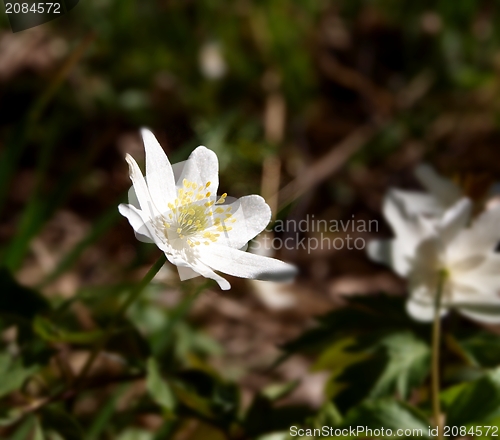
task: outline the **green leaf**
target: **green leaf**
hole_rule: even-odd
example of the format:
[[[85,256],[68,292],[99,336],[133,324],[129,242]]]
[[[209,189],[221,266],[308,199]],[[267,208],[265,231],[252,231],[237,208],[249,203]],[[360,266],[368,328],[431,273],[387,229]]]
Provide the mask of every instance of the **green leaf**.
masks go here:
[[[336,407],[332,402],[326,402],[321,408],[317,415],[315,416],[314,421],[314,425],[316,428],[324,426],[335,426],[339,425],[342,421],[342,416]]]
[[[473,335],[463,339],[458,339],[457,341],[460,347],[469,359],[476,365],[488,368],[492,368],[498,366],[500,363],[500,337],[492,333],[481,331],[483,332],[477,332]]]
[[[339,339],[364,335],[385,334],[397,331],[406,331],[411,330],[415,333],[426,335],[430,332],[428,326],[417,323],[408,316],[405,306],[405,299],[401,297],[382,295],[351,297],[347,306],[333,311],[318,318],[318,325],[309,331],[302,334],[299,338],[284,345],[283,349],[289,354],[296,352],[303,352],[307,353],[314,352],[331,346],[332,343]]]
[[[37,423],[34,415],[30,415],[24,418],[19,424],[17,428],[14,433],[9,436],[9,440],[25,440],[29,437]]]
[[[15,315],[28,319],[32,319],[36,314],[49,309],[49,304],[45,298],[32,289],[22,286],[14,279],[9,271],[4,268],[0,268],[0,314]]]
[[[118,388],[104,404],[102,404],[98,411],[92,419],[91,425],[87,427],[85,434],[86,440],[93,440],[99,438],[101,434],[107,427],[116,410],[117,401],[131,385],[125,384],[118,387]]]
[[[150,357],[147,362],[147,370],[146,387],[155,402],[165,410],[170,413],[174,411],[176,404],[175,397],[168,383],[162,378],[158,364],[154,358]]]
[[[371,335],[364,335],[357,338],[345,338],[333,343],[331,347],[322,354],[314,367],[315,371],[323,367],[327,368],[333,373],[327,388],[327,393],[336,403],[342,411],[346,411],[366,398],[377,398],[390,396],[397,392],[401,397],[406,399],[412,390],[423,382],[428,374],[430,361],[430,350],[427,344],[414,334],[408,331],[403,333],[396,332],[388,334],[375,332]]]
[[[173,383],[172,388],[177,399],[181,403],[196,413],[206,418],[213,419],[216,417],[211,407],[209,400],[205,398],[200,396],[185,385],[181,383]]]
[[[426,342],[430,336],[430,327],[413,321],[406,312],[405,298],[380,294],[380,295],[352,297],[345,307],[333,311],[319,318],[317,327],[305,333],[295,340],[283,346],[288,355],[295,352],[314,353],[320,352],[318,360],[313,367],[314,370],[331,370],[332,376],[327,388],[327,393],[343,413],[367,397],[376,398],[389,396],[396,392],[403,398],[407,398],[412,389],[420,385],[428,373],[429,357],[429,349]]]
[[[443,393],[445,398],[447,417],[447,425],[465,425],[471,423],[486,422],[491,419],[500,415],[500,368],[489,372],[482,377],[474,381],[465,384],[461,384]]]
[[[45,440],[45,436],[42,429],[39,419],[36,419],[32,440]]]
[[[4,396],[15,390],[19,389],[27,379],[39,370],[39,366],[36,365],[28,367],[24,367],[20,359],[13,359],[8,353],[0,353],[0,376],[2,379],[0,382],[0,397]]]
[[[427,419],[414,408],[402,402],[391,399],[380,399],[382,400],[366,402],[351,410],[347,415],[340,427],[365,427],[373,430],[384,428],[385,430],[390,429],[394,432],[392,438],[418,438],[422,439],[429,438],[428,431],[429,424]],[[396,436],[398,429],[414,431],[411,435]],[[364,433],[359,433],[358,438],[374,437],[365,431]]]
[[[287,432],[276,432],[278,433],[265,434],[261,436],[260,436],[255,440],[288,440],[289,438],[289,433]]]
[[[377,355],[367,360],[353,365],[347,369],[340,375],[331,379],[327,386],[327,391],[332,400],[341,412],[345,413],[351,408],[357,405],[370,396],[370,392],[383,372],[385,367],[386,359],[382,352]]]
[[[366,359],[370,356],[368,353],[356,350],[357,342],[356,338],[351,337],[347,337],[334,342],[331,346],[321,353],[314,365],[312,367],[312,371],[330,370],[334,375],[338,374],[351,365]]]
[[[287,382],[283,384],[275,384],[267,386],[261,393],[270,400],[273,401],[281,399],[285,397],[295,390],[300,383],[300,381],[296,380],[294,381]]]
[[[390,335],[382,340],[380,345],[385,350],[387,357],[387,362],[384,370],[371,391],[369,396],[376,397],[380,397],[388,394],[396,390],[403,399],[407,399],[412,389],[420,385],[425,379],[428,373],[430,364],[430,347],[424,342],[408,332],[408,333]]]
[[[224,424],[229,424],[236,420],[239,406],[239,393],[236,385],[223,381],[217,376],[209,371],[192,368],[194,369],[185,370],[177,375],[178,381],[171,384],[177,397],[183,404],[202,415],[209,418],[213,418]]]
[[[131,427],[133,428],[129,428],[124,431],[118,436],[116,440],[153,440],[153,433],[150,431],[143,429],[137,428]]]
[[[47,342],[60,343],[90,344],[98,340],[102,337],[103,333],[101,330],[85,332],[72,332],[61,328],[49,319],[41,316],[36,316],[33,323],[33,328],[36,334]]]

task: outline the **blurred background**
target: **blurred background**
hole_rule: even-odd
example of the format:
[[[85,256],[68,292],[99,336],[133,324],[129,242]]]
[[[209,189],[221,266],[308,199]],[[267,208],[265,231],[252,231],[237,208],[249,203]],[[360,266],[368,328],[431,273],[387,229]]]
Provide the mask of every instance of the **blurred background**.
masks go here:
[[[315,317],[337,309],[352,295],[405,293],[404,281],[368,260],[364,250],[282,249],[268,252],[301,268],[295,284],[285,285],[231,279],[233,290],[222,292],[213,284],[199,295],[188,312],[190,296],[204,280],[179,281],[175,267],[166,265],[129,312],[125,335],[97,359],[86,394],[65,397],[53,412],[38,418],[30,410],[12,417],[12,408],[25,408],[55,387],[65,385],[82,366],[95,339],[91,336],[104,325],[129,287],[141,279],[159,255],[157,247],[137,241],[127,221],[118,214],[117,205],[126,201],[130,182],[124,155],[128,152],[142,164],[144,154],[139,128],[150,127],[173,163],[184,160],[198,144],[216,151],[220,161],[221,191],[235,197],[261,193],[272,207],[274,219],[300,221],[308,216],[328,220],[378,220],[378,230],[348,232],[365,240],[392,234],[381,215],[381,203],[387,187],[418,188],[411,170],[422,161],[432,164],[442,174],[465,183],[470,196],[480,195],[500,173],[500,25],[500,11],[494,1],[294,0],[195,0],[82,0],[70,13],[49,23],[14,34],[3,11],[0,15],[0,253],[2,264],[2,348],[0,372],[13,387],[0,386],[4,439],[34,438],[39,425],[65,438],[108,439],[189,439],[260,438],[302,422],[322,408],[328,399],[329,373],[308,353],[298,353],[272,368],[283,353],[281,347],[315,325]],[[163,375],[195,387],[198,394],[187,394],[175,389],[176,405],[161,397],[149,398],[144,378],[145,360],[153,355]],[[266,236],[284,239],[287,233],[277,229]],[[345,237],[345,232],[326,231],[328,238]],[[13,368],[20,350],[23,356],[22,369]],[[25,381],[37,364],[38,380]],[[39,313],[48,304],[58,315]],[[317,237],[317,233],[300,231],[299,237]],[[85,426],[83,438],[78,436],[76,425]]]

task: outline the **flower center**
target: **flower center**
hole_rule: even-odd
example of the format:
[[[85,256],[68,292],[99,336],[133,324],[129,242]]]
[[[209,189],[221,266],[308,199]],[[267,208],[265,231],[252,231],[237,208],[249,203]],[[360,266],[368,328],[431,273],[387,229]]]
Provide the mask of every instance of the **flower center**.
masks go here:
[[[171,211],[168,214],[168,218],[164,216],[163,224],[166,229],[165,234],[168,239],[180,239],[184,240],[192,247],[202,244],[208,245],[212,242],[216,242],[220,236],[220,232],[226,232],[232,229],[227,223],[235,223],[236,219],[232,217],[232,207],[214,206],[223,204],[227,196],[225,192],[218,200],[210,193],[209,188],[212,182],[208,182],[204,185],[198,185],[194,182],[184,179],[182,188],[177,189],[177,197],[174,202],[168,204]]]
[[[184,236],[188,237],[206,229],[209,221],[205,207],[192,203],[193,204],[183,205],[178,208],[177,225],[177,232],[181,238]]]

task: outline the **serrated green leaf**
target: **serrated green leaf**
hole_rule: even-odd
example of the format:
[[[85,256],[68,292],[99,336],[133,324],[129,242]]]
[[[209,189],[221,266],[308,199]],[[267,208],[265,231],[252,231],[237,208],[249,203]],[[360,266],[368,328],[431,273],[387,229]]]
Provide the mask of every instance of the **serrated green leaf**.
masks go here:
[[[162,378],[158,364],[154,358],[150,357],[147,362],[147,369],[146,388],[155,402],[168,412],[174,411],[176,404],[175,397],[168,383]]]
[[[275,384],[267,386],[261,393],[271,401],[278,400],[287,396],[296,389],[300,382],[297,380],[293,381],[287,382],[283,384]]]
[[[321,408],[317,415],[315,416],[314,421],[314,426],[318,428],[325,426],[337,426],[342,422],[343,418],[342,416],[336,407],[332,402],[326,402]]]
[[[20,359],[14,359],[7,353],[0,353],[0,376],[2,379],[0,382],[0,397],[4,396],[20,388],[27,379],[39,370],[39,366],[36,365],[28,367],[24,367]]]
[[[460,339],[456,341],[467,357],[476,365],[488,368],[492,368],[500,365],[500,337],[492,333],[481,331],[483,332],[477,332],[473,335]]]
[[[181,403],[195,412],[207,418],[211,419],[215,418],[215,415],[208,400],[198,395],[192,391],[182,384],[178,383],[173,383],[172,388],[177,399]]]
[[[369,355],[369,354],[358,349],[356,349],[357,341],[355,337],[346,337],[335,342],[323,352],[322,352],[311,368],[313,371],[330,370],[334,375],[338,374],[346,368],[351,365],[366,359]]]
[[[223,423],[230,423],[236,419],[239,406],[239,395],[237,387],[233,384],[221,380],[217,375],[205,370],[192,368],[184,371],[177,375],[178,381],[171,384],[174,390],[176,395],[182,403],[196,411],[209,417],[214,418]]]
[[[129,428],[124,431],[118,436],[116,440],[153,440],[153,436],[154,434],[150,431],[144,429],[134,428]]]
[[[342,412],[346,412],[352,407],[357,405],[369,396],[371,391],[383,373],[387,362],[386,354],[381,349],[365,360],[350,365],[338,374],[332,377],[327,385],[327,395],[333,400],[335,404]]]
[[[385,430],[390,429],[393,431],[393,436],[389,438],[417,438],[424,439],[429,438],[428,431],[429,421],[414,408],[402,402],[391,399],[382,399],[382,400],[366,402],[351,410],[347,415],[340,427],[347,427],[356,426],[369,428],[374,430],[384,428]],[[397,437],[397,429],[408,430],[415,430],[413,435]],[[358,438],[373,437],[368,435],[366,433],[359,433]]]
[[[406,311],[404,298],[380,294],[382,295],[375,295],[354,297],[350,298],[347,306],[333,311],[318,318],[318,326],[304,333],[295,340],[284,345],[283,350],[289,354],[296,352],[316,352],[332,345],[335,341],[348,337],[355,337],[364,335],[385,334],[410,330],[415,333],[428,335],[429,327],[416,322],[409,317]]]
[[[126,384],[118,387],[118,388],[105,403],[101,405],[98,411],[92,420],[91,424],[86,429],[85,436],[86,440],[92,440],[98,438],[108,425],[109,421],[113,416],[116,410],[117,401],[124,393],[128,388],[129,390],[130,385]]]
[[[30,415],[24,418],[24,420],[20,421],[19,425],[15,431],[9,436],[9,440],[25,440],[29,437],[33,430],[36,422],[35,417],[36,416]]]
[[[278,432],[276,433],[266,434],[258,437],[256,440],[285,440],[289,439],[289,433],[287,432]]]
[[[390,335],[381,341],[380,346],[384,348],[387,356],[387,362],[383,372],[370,392],[370,396],[375,397],[382,397],[396,390],[403,399],[408,398],[412,389],[420,385],[426,377],[429,371],[430,365],[430,349],[427,344],[410,333]]]
[[[43,432],[42,427],[39,420],[37,418],[36,420],[32,440],[45,440],[45,436]]]
[[[361,336],[357,338],[347,338],[336,341],[321,355],[314,368],[323,367],[329,367],[332,375],[327,387],[327,395],[334,400],[341,410],[345,411],[354,405],[358,404],[367,397],[376,398],[392,396],[396,392],[403,398],[407,398],[412,390],[423,382],[428,374],[430,362],[430,349],[426,343],[412,333],[408,331],[403,333],[395,332],[390,334],[373,332],[373,334]]]
[[[500,368],[489,372],[479,379],[465,384],[461,384],[453,389],[448,390],[444,393],[446,406],[447,420],[447,425],[465,425],[471,423],[486,422],[491,419],[500,415]]]

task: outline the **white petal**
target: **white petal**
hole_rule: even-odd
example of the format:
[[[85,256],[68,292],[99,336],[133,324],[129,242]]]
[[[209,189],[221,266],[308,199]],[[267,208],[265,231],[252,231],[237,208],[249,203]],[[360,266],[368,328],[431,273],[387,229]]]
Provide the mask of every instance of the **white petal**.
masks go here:
[[[455,241],[450,244],[449,253],[451,260],[454,256],[459,257],[488,253],[494,250],[500,239],[500,206],[486,211],[477,217],[471,227],[460,234]]]
[[[484,323],[489,324],[500,324],[500,298],[498,302],[489,304],[457,304],[457,311],[463,315],[473,320]]]
[[[169,249],[165,254],[169,262],[176,266],[181,267],[191,268],[191,264],[187,262],[185,258],[182,258],[181,254],[172,249]]]
[[[215,196],[219,185],[218,168],[218,159],[216,154],[212,151],[203,146],[200,146],[191,153],[185,164],[177,184],[180,188],[184,179],[191,182],[194,182],[198,185],[205,185],[209,182],[211,183],[207,191],[211,192],[212,196]]]
[[[410,263],[415,257],[417,248],[422,241],[436,234],[437,230],[436,224],[436,220],[427,218],[423,216],[414,216],[406,213],[403,198],[398,190],[390,190],[386,196],[383,208],[384,215],[390,224],[396,236],[390,243],[374,245],[369,251],[376,259],[378,254],[379,258],[389,264],[400,276],[407,276],[410,269]]]
[[[433,305],[429,303],[419,302],[411,298],[406,302],[406,308],[409,315],[414,319],[418,321],[425,322],[432,322],[434,318],[434,309]]]
[[[411,215],[428,215],[437,216],[442,215],[446,207],[434,196],[422,192],[395,190],[393,188],[392,192],[399,200],[404,208],[405,212]]]
[[[500,323],[500,297],[497,289],[489,290],[484,288],[484,280],[479,279],[479,283],[475,285],[471,286],[464,285],[455,287],[453,294],[453,307],[460,313],[476,321],[487,323]]]
[[[216,281],[219,285],[222,290],[229,290],[231,287],[230,283],[225,279],[216,273],[202,261],[193,261],[190,267],[195,271],[206,278],[212,279]]]
[[[446,246],[458,236],[468,224],[471,214],[472,204],[470,200],[466,198],[462,198],[445,212],[439,224],[439,228],[440,230],[439,235],[442,243]]]
[[[479,264],[467,270],[460,271],[451,269],[454,281],[460,285],[467,286],[480,294],[495,297],[500,290],[500,254],[491,252],[487,254],[479,255],[476,257],[478,261],[481,260]]]
[[[232,217],[225,223],[233,229],[221,233],[219,238],[216,244],[229,246],[236,249],[240,249],[253,238],[265,229],[271,218],[271,210],[263,198],[257,195],[250,195],[241,198],[230,204],[224,205],[220,205],[224,208],[231,207]],[[236,220],[233,224],[232,220]]]
[[[406,192],[390,189],[385,196],[383,207],[383,212],[384,216],[391,226],[397,238],[398,237],[404,237],[411,244],[410,247],[414,247],[424,237],[435,233],[437,221],[433,218],[428,218],[421,215],[412,215],[406,210],[406,206],[409,202]]]
[[[136,196],[142,211],[146,212],[150,218],[154,218],[158,215],[158,211],[155,209],[154,204],[152,200],[144,177],[137,163],[131,155],[127,154],[126,156],[126,160],[129,165],[129,169],[130,177],[132,181],[135,193]]]
[[[195,278],[201,276],[198,272],[194,271],[190,266],[177,265],[177,271],[179,275],[180,280],[183,281]]]
[[[213,269],[227,274],[239,277],[271,281],[287,281],[292,279],[297,273],[297,269],[291,265],[276,259],[261,256],[241,251],[236,249],[218,245],[213,243],[208,246],[199,248],[199,257],[202,262]]]
[[[133,205],[123,204],[118,205],[118,209],[121,215],[127,218],[134,231],[139,234],[148,238],[154,242],[154,241],[145,222],[143,220],[141,211],[137,210]]]
[[[410,279],[412,287],[424,288],[420,286],[426,286],[425,289],[431,290],[431,295],[434,295],[433,289],[436,287],[432,284],[438,282],[438,273],[440,265],[440,250],[439,252],[440,244],[438,238],[434,236],[426,239],[418,244],[415,255],[411,262],[411,275]]]
[[[414,319],[418,321],[425,322],[432,322],[434,319],[434,305],[433,301],[426,299],[418,298],[411,296],[406,304],[406,308],[409,315]],[[448,308],[442,306],[440,310],[440,315],[441,317],[445,316],[448,312]]]
[[[168,250],[168,245],[165,244],[157,234],[151,223],[151,221],[147,214],[131,205],[125,204],[120,204],[118,208],[120,213],[125,217],[126,217],[136,233],[136,238],[140,241],[151,243],[155,243],[162,251]],[[147,240],[143,238],[147,236]]]
[[[218,283],[222,290],[229,290],[231,286],[229,282],[217,274],[199,259],[196,252],[191,247],[175,248],[171,247],[164,252],[168,260],[173,264],[181,268],[188,268],[205,277],[214,280]],[[191,278],[191,276],[184,277],[185,273],[179,272],[182,280]]]
[[[168,203],[173,201],[177,197],[177,193],[175,185],[175,181],[172,167],[164,151],[151,131],[147,129],[141,129],[145,149],[146,167],[146,180],[151,197],[160,213],[165,213],[169,210]]]
[[[388,222],[396,235],[406,235],[410,226],[410,219],[406,212],[404,207],[405,203],[403,201],[405,196],[401,197],[401,193],[397,190],[390,189],[385,196],[382,210],[385,218]]]
[[[443,206],[448,207],[454,204],[462,197],[462,193],[459,187],[453,183],[453,182],[438,175],[434,169],[428,165],[422,164],[415,169],[415,175],[422,185],[426,189],[435,197],[440,201]]]
[[[374,240],[369,242],[367,246],[367,252],[369,257],[373,260],[379,263],[384,264],[391,268],[399,275],[406,278],[411,270],[410,257],[405,251],[405,247],[401,245],[400,240],[394,239],[392,240]]]

